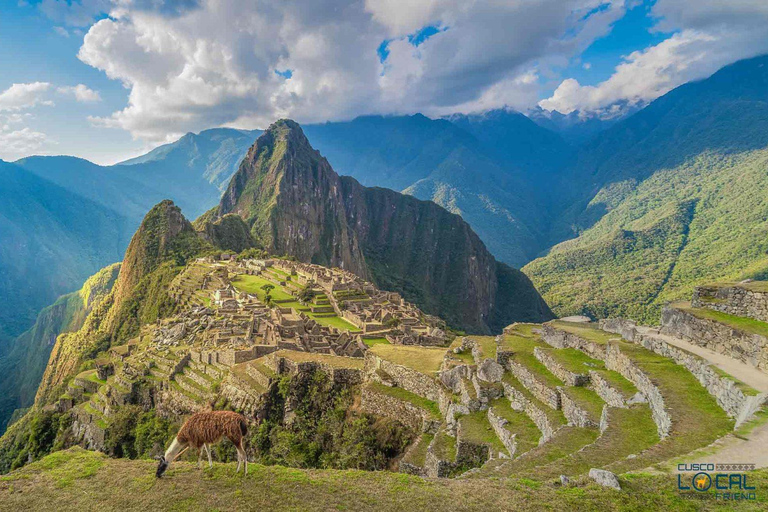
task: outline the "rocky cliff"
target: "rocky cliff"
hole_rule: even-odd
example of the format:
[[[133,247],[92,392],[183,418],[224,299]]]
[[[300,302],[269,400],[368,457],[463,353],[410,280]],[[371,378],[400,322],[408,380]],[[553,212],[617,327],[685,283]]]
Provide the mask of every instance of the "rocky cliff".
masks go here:
[[[497,262],[465,221],[432,202],[424,201],[386,189],[364,187],[352,178],[339,176],[319,153],[312,148],[298,124],[289,120],[280,120],[263,133],[249,151],[230,183],[213,217],[219,218],[235,212],[249,225],[254,239],[272,253],[290,255],[303,261],[344,268],[373,281],[382,288],[398,291],[430,313],[443,317],[452,325],[474,332],[497,330],[514,321],[539,321],[551,318],[551,312],[528,280],[518,271]]]

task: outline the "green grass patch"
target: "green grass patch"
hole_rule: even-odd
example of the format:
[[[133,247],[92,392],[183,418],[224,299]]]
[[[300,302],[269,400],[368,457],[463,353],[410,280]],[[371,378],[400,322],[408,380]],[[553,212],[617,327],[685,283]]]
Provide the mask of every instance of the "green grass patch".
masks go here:
[[[531,419],[523,412],[513,410],[510,405],[509,401],[505,398],[501,398],[491,402],[490,406],[494,413],[510,422],[504,426],[511,432],[516,434],[517,450],[516,457],[538,446],[539,441],[541,437],[541,433]]]
[[[360,331],[360,329],[351,323],[335,315],[331,316],[323,316],[323,314],[307,313],[309,317],[314,319],[321,325],[335,328],[344,331]]]
[[[355,358],[325,354],[304,352],[289,350],[280,350],[274,353],[276,357],[282,357],[297,362],[316,362],[323,363],[335,368],[341,368],[362,369],[364,364],[363,359],[359,358]]]
[[[274,287],[270,293],[273,300],[296,300],[293,295],[285,291],[283,287],[274,282],[259,276],[243,274],[240,274],[231,281],[233,286],[239,291],[256,295],[263,302],[267,292],[261,288],[265,285],[270,285]]]
[[[609,333],[600,329],[597,325],[574,322],[566,322],[558,320],[550,322],[551,325],[558,329],[574,334],[586,340],[594,342],[598,344],[605,344],[612,340],[620,338],[618,334]]]
[[[404,458],[403,461],[419,467],[423,467],[425,463],[427,451],[430,444],[434,438],[434,434],[422,433],[415,445],[409,451]]]
[[[606,370],[598,370],[597,373],[607,381],[609,385],[618,391],[626,399],[633,397],[638,391],[634,384],[616,371],[604,369]]]
[[[563,387],[561,392],[570,398],[581,408],[586,411],[594,422],[599,424],[600,419],[605,402],[593,391],[585,387]]]
[[[525,337],[516,335],[503,335],[500,349],[511,351],[513,352],[512,359],[526,367],[530,371],[544,384],[552,388],[565,384],[547,369],[545,365],[538,360],[534,355],[534,348],[538,347],[543,348],[549,348],[549,346],[534,338]]]
[[[390,344],[388,340],[384,337],[376,337],[372,338],[363,338],[363,342],[369,347],[380,344]]]
[[[456,457],[456,439],[453,437],[448,435],[445,430],[440,430],[436,435],[433,442],[432,449],[433,453],[441,460],[445,460],[454,462]]]
[[[478,411],[459,417],[461,440],[476,444],[481,444],[488,445],[493,451],[497,452],[501,451],[506,453],[506,449],[496,435],[487,417],[487,411]]]
[[[605,369],[605,364],[601,361],[590,357],[579,350],[570,348],[563,349],[545,349],[545,352],[568,371],[572,373],[581,374],[587,374],[591,370],[601,370]]]
[[[483,358],[487,358],[495,360],[497,351],[497,345],[495,340],[495,336],[471,336],[471,339],[475,341],[478,345],[482,354]]]

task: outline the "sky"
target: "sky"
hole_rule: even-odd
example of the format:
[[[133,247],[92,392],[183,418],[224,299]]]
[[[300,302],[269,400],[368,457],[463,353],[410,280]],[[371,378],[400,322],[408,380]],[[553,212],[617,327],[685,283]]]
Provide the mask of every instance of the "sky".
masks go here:
[[[737,60],[768,53],[768,0],[335,0],[0,0],[0,159],[11,161],[34,154],[68,154],[106,165],[135,156],[187,133],[214,127],[263,128],[279,117],[290,117],[302,123],[344,120],[367,114],[400,115],[420,112],[432,117],[508,107],[525,113],[534,109],[608,118],[645,104],[684,82],[700,79]]]

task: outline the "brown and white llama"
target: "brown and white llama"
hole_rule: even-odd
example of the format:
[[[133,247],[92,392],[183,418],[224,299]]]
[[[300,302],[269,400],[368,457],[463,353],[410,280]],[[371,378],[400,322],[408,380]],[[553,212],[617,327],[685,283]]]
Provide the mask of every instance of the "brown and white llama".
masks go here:
[[[244,461],[244,474],[247,475],[248,467],[247,459],[244,447],[244,437],[247,432],[247,422],[243,415],[230,411],[203,411],[194,414],[185,422],[174,439],[171,445],[160,459],[156,474],[158,478],[162,476],[172,462],[190,447],[199,450],[198,467],[202,458],[203,448],[207,453],[210,467],[212,465],[210,445],[218,442],[225,436],[236,446],[238,458],[237,473]]]

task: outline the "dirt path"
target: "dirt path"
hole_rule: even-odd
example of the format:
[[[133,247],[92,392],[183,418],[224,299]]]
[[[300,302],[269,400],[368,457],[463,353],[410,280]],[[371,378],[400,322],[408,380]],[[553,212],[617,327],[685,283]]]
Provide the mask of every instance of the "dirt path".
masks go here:
[[[710,446],[684,457],[685,462],[739,464],[737,463],[755,464],[758,469],[768,467],[768,418],[763,418],[759,424],[743,435],[733,433],[718,440]],[[696,345],[681,339],[660,333],[655,329],[647,327],[638,327],[638,331],[644,334],[649,334],[662,339],[671,345],[695,354],[762,393],[768,393],[768,374],[730,357]]]
[[[662,339],[671,345],[675,346],[697,355],[708,361],[718,368],[733,376],[762,393],[768,392],[768,374],[730,357],[696,345],[684,340],[664,334],[660,334],[656,329],[638,326],[637,330],[643,334],[649,334]]]

